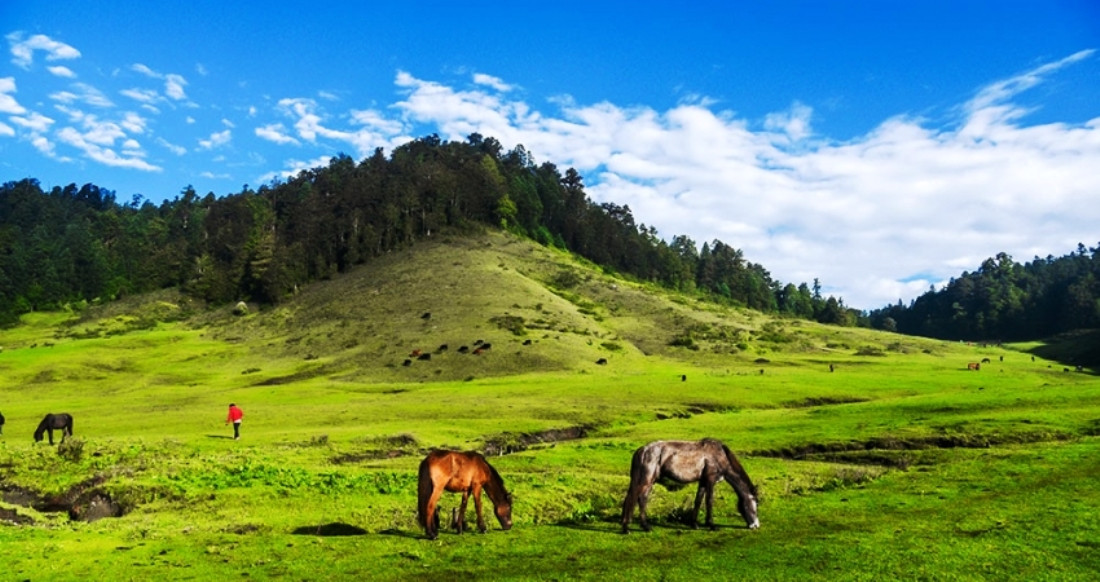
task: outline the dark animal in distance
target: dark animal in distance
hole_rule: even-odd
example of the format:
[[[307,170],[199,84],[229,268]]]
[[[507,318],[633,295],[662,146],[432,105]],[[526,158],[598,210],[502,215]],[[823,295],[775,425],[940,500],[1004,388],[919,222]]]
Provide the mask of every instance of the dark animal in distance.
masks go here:
[[[430,360],[431,358],[431,353],[423,353],[417,356],[418,361],[419,360]]]
[[[48,433],[50,445],[54,445],[53,430],[62,430],[61,442],[64,442],[66,436],[71,437],[73,433],[73,418],[70,414],[64,413],[48,413],[39,424],[34,433],[34,439],[36,443],[42,441],[44,433]]]
[[[601,358],[596,361],[597,366],[598,365],[606,365],[608,362],[606,358]]]
[[[2,434],[3,424],[4,426],[5,421],[4,417],[1,413],[0,415],[0,434]]]
[[[412,365],[412,360],[410,359],[405,359],[402,364],[402,365],[407,367]]]
[[[473,345],[477,346],[483,343],[483,340],[479,339],[478,339],[473,342]]]
[[[448,350],[448,344],[441,344],[437,350],[437,353],[440,353],[444,351]]]
[[[426,312],[421,315],[421,318],[426,320],[431,318],[431,314],[430,312]]]
[[[981,361],[981,363],[991,363],[991,360],[988,358],[983,358]]]
[[[421,350],[419,349],[415,349],[410,353],[410,357],[417,357],[421,355]]]
[[[492,345],[491,343],[483,343],[478,347],[483,350],[487,350],[491,349]]]
[[[974,362],[969,362],[967,366],[968,370],[980,370],[980,363]]]
[[[502,478],[480,453],[468,452],[432,450],[419,465],[418,480],[418,522],[425,530],[428,539],[434,539],[438,536],[439,522],[438,502],[444,490],[462,494],[461,504],[455,526],[456,532],[461,534],[464,528],[467,503],[471,495],[474,499],[478,529],[483,534],[487,528],[482,514],[481,491],[485,491],[494,507],[494,513],[503,530],[512,528],[512,496],[506,489]]]
[[[532,340],[531,339],[527,339],[522,342],[522,345],[527,346],[531,345],[532,344]]]
[[[468,346],[463,345],[459,347],[457,351],[460,353],[467,353],[469,350]]]
[[[706,526],[715,530],[712,512],[715,485],[724,480],[730,483],[738,497],[738,509],[749,529],[757,529],[760,525],[757,511],[758,497],[756,488],[732,451],[726,445],[715,439],[705,438],[699,441],[655,441],[637,449],[632,457],[629,488],[623,503],[621,523],[623,533],[629,533],[629,524],[636,504],[639,510],[639,522],[643,530],[650,531],[646,510],[649,497],[655,484],[659,481],[666,485],[670,482],[675,484],[700,483],[695,498],[691,526],[697,527],[698,513],[705,496],[706,504]]]

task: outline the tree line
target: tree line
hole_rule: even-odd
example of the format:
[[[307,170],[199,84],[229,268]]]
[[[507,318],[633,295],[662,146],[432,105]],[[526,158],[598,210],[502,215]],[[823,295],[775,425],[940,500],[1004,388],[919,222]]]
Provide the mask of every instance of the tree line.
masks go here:
[[[464,141],[444,141],[434,134],[399,146],[386,158],[381,148],[360,162],[340,153],[326,165],[236,193],[199,196],[190,185],[158,206],[138,195],[122,203],[113,192],[94,185],[55,187],[46,192],[34,178],[5,183],[0,189],[0,324],[14,324],[20,314],[170,287],[215,304],[244,300],[273,305],[299,285],[335,276],[378,255],[401,248],[442,231],[497,227],[580,255],[611,272],[752,309],[844,325],[867,324],[859,312],[845,307],[841,299],[821,296],[820,284],[781,284],[763,266],[747,261],[741,251],[716,239],[699,246],[685,234],[662,240],[654,227],[636,223],[629,206],[590,201],[579,173],[570,167],[563,173],[552,163],[537,164],[522,144],[507,152],[495,138],[472,134]]]
[[[1076,251],[1062,257],[1035,258],[1026,264],[1019,264],[1004,252],[985,260],[977,271],[953,278],[941,289],[932,288],[906,306],[900,303],[873,311],[869,315],[873,327],[909,334],[956,340],[1005,341],[1045,338],[1071,330],[1100,328],[1100,245],[1090,249],[1079,243]]]

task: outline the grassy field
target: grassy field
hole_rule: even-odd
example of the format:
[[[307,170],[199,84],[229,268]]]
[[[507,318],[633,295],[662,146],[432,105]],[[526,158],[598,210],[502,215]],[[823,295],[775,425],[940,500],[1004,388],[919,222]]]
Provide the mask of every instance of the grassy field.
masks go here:
[[[475,576],[522,579],[699,579],[745,577],[755,580],[1007,579],[1080,580],[1100,577],[1100,379],[1031,354],[1043,345],[983,347],[765,317],[618,280],[566,255],[499,234],[430,242],[306,289],[278,307],[235,315],[228,309],[207,310],[167,291],[65,314],[30,314],[19,327],[0,331],[0,410],[7,419],[0,442],[0,544],[5,558],[0,578],[14,580],[125,579],[457,579]],[[617,533],[632,451],[649,440],[720,438],[735,451],[762,494],[760,531],[745,529],[731,488],[718,489],[715,533],[683,525],[695,491],[655,489],[650,507],[654,532]],[[415,522],[416,465],[432,447],[487,450],[515,498],[513,530],[503,532],[489,514],[490,531],[425,540]],[[61,447],[32,443],[31,434],[44,413],[72,412],[77,438]],[[246,411],[240,442],[223,423],[229,401]],[[93,506],[117,508],[119,516],[83,522]],[[414,350],[432,354],[430,361],[409,356]],[[444,512],[457,505],[457,497],[446,496]],[[979,372],[965,368],[987,357]]]

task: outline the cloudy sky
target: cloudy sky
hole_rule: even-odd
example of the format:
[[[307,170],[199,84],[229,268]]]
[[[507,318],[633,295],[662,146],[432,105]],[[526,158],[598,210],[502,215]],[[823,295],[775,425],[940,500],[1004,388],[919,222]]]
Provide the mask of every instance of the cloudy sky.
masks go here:
[[[810,1],[601,3],[566,0],[531,7],[515,2],[265,2],[262,9],[202,0],[183,2],[58,1],[0,3],[0,160],[0,181],[36,178],[46,187],[93,182],[128,202],[135,194],[159,203],[192,184],[199,193],[231,194],[321,164],[340,152],[359,158],[430,133],[458,141],[473,132],[495,137],[508,148],[522,143],[536,158],[581,171],[591,199],[629,205],[638,222],[655,226],[664,239],[683,233],[700,243],[716,239],[739,248],[783,282],[821,281],[825,291],[862,310],[911,299],[1003,250],[1022,262],[1100,244],[1100,9],[1094,0],[865,2]]]

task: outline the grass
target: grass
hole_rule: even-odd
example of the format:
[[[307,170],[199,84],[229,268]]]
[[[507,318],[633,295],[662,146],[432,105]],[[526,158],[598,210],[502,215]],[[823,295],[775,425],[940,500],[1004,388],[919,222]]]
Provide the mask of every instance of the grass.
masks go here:
[[[743,576],[755,579],[1085,579],[1097,577],[1100,404],[1100,380],[1032,355],[1038,346],[981,347],[764,317],[608,277],[560,253],[497,234],[429,243],[309,288],[282,305],[243,316],[193,306],[167,292],[72,313],[31,314],[16,328],[0,331],[0,404],[7,421],[0,444],[0,520],[11,512],[34,523],[0,524],[6,571],[12,579],[78,579],[92,573],[108,579],[342,578],[689,579]],[[654,532],[618,535],[618,516],[633,450],[651,439],[721,438],[735,450],[762,493],[761,530],[745,530],[731,489],[719,489],[715,509],[719,532],[693,531],[682,524],[695,490],[655,490],[650,506]],[[515,496],[515,528],[502,533],[488,514],[491,532],[424,540],[415,522],[416,465],[430,447],[486,450],[489,445],[516,452],[491,458]],[[82,523],[43,504],[95,491],[108,495],[126,511],[121,517]],[[45,411],[74,413],[80,454],[31,443],[30,433]],[[232,441],[223,416],[230,400],[245,409],[242,441]],[[479,356],[457,350],[479,339],[494,346]],[[401,365],[414,348],[433,352],[432,360]],[[966,371],[966,362],[991,358],[980,372]],[[688,331],[697,350],[672,344]],[[444,512],[457,505],[457,497],[446,496]]]

